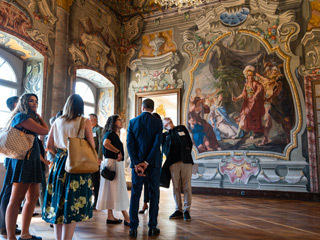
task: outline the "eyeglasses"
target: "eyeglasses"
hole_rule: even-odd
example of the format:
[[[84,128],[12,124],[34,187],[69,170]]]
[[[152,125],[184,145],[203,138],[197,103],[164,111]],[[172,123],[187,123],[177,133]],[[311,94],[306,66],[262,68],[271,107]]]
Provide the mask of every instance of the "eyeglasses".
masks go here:
[[[124,120],[120,118],[118,118],[117,121],[123,122]]]

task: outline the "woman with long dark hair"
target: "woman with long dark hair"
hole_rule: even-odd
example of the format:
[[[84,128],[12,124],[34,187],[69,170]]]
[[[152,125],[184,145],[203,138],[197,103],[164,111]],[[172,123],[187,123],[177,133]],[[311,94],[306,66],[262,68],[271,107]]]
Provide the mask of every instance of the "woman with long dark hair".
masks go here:
[[[113,214],[113,210],[117,211],[121,211],[124,217],[124,225],[129,226],[130,220],[127,210],[129,206],[129,200],[126,183],[124,169],[123,156],[124,154],[123,145],[119,137],[120,131],[122,127],[122,121],[119,115],[111,115],[107,120],[107,122],[104,128],[103,151],[105,158],[102,164],[102,169],[105,165],[111,170],[115,170],[116,174],[114,180],[111,181],[101,177],[100,182],[100,188],[96,209],[101,210],[108,209],[107,224],[118,224],[123,221],[115,218]]]
[[[46,193],[45,193],[42,217],[45,221],[54,225],[55,239],[60,240],[67,240],[72,239],[77,222],[85,221],[92,217],[92,185],[91,174],[72,174],[65,171],[65,166],[68,154],[67,147],[68,137],[73,138],[77,137],[81,122],[84,120],[84,130],[83,137],[94,147],[95,146],[90,121],[82,117],[84,110],[84,103],[81,97],[77,94],[73,94],[68,98],[63,110],[63,115],[56,119],[51,128],[48,138],[47,147],[50,152],[56,156],[49,174]]]
[[[39,194],[39,186],[42,181],[40,148],[38,138],[37,140],[38,135],[43,135],[47,134],[49,130],[48,127],[39,114],[37,114],[38,100],[37,94],[28,93],[21,96],[13,113],[7,125],[16,128],[29,134],[35,135],[35,139],[32,148],[23,160],[13,159],[8,159],[8,163],[5,182],[14,184],[13,185],[10,201],[6,213],[6,217],[7,239],[16,239],[15,234],[17,218],[22,201],[26,199],[22,212],[22,230],[20,239],[42,239],[41,237],[33,236],[29,233],[29,228],[31,220]]]

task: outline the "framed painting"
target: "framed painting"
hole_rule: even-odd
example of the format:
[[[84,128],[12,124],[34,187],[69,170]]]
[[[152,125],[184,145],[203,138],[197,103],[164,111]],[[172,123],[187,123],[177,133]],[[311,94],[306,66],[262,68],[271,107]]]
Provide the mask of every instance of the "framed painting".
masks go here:
[[[192,136],[197,158],[215,155],[226,155],[233,154],[240,155],[245,151],[250,155],[266,155],[288,160],[290,151],[297,145],[296,136],[301,129],[301,108],[296,86],[289,69],[290,57],[285,55],[279,48],[272,48],[268,42],[262,40],[250,33],[232,34],[228,33],[221,36],[207,49],[202,59],[198,61],[190,72],[191,83],[187,96],[185,122]]]

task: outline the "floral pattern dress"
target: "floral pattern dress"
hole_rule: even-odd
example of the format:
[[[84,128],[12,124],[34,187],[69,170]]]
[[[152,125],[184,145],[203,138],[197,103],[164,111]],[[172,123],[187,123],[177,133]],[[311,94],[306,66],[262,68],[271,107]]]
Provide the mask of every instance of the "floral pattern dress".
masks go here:
[[[50,172],[48,180],[47,189],[44,200],[44,204],[42,213],[42,217],[46,222],[54,224],[66,224],[74,222],[86,221],[92,217],[92,185],[91,174],[70,174],[65,171],[65,165],[67,157],[67,152],[63,150],[59,149],[56,155],[53,166]]]
[[[91,174],[73,174],[65,171],[65,166],[68,154],[67,150],[67,137],[75,137],[78,135],[78,131],[80,124],[81,116],[76,119],[68,122],[62,118],[57,118],[51,128],[54,139],[54,146],[58,149],[49,174],[42,212],[42,217],[46,222],[54,224],[66,224],[88,220],[92,217],[92,209],[93,211],[92,202],[93,198],[92,193],[92,185]]]

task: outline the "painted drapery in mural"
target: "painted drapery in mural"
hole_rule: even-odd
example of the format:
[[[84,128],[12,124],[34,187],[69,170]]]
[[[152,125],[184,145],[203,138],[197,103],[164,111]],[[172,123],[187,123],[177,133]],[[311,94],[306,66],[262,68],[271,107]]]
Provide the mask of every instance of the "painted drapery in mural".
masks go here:
[[[263,45],[255,38],[245,35],[238,34],[224,38],[211,47],[204,62],[197,65],[193,72],[194,81],[189,99],[187,120],[187,124],[195,145],[199,153],[220,150],[240,150],[267,151],[282,153],[290,140],[290,132],[295,122],[294,106],[289,84],[284,73],[283,60],[278,57],[275,52],[269,54]]]

